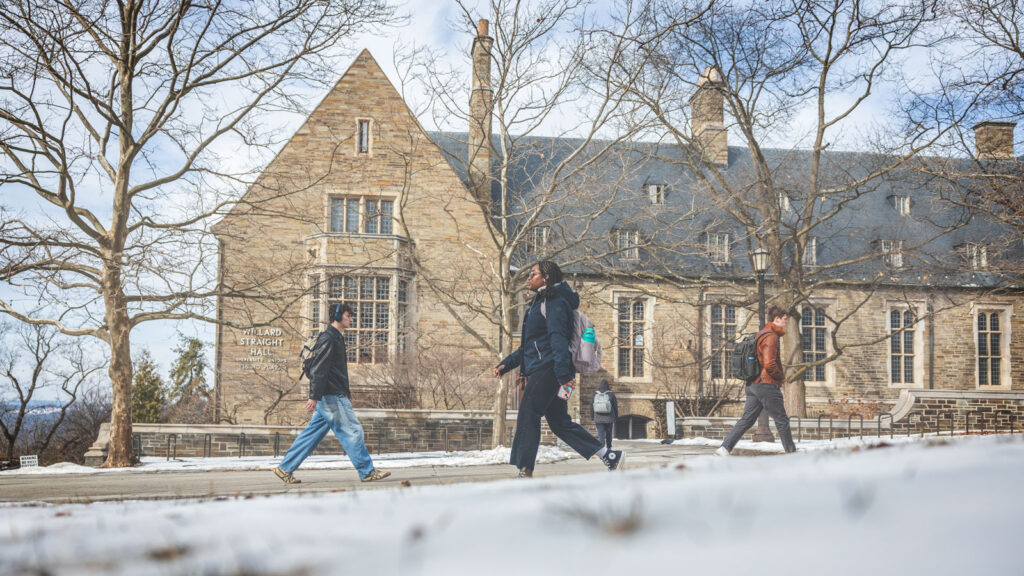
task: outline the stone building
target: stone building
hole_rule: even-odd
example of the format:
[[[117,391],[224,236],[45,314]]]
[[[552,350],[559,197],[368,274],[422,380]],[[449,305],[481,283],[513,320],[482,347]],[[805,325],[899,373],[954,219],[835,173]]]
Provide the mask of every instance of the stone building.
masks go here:
[[[495,305],[490,269],[497,257],[490,222],[496,190],[489,173],[496,160],[490,118],[491,92],[486,23],[482,23],[474,47],[468,133],[427,133],[367,51],[363,51],[229,216],[218,225],[221,283],[235,294],[219,301],[216,389],[219,419],[229,422],[278,424],[298,421],[306,384],[298,382],[298,351],[304,339],[322,328],[330,302],[346,301],[356,309],[358,320],[348,336],[356,407],[490,408],[494,382],[486,376],[496,357],[481,344],[500,340],[498,325],[480,311]],[[585,214],[595,198],[572,194],[543,208],[547,218],[536,220],[516,256],[522,266],[545,256],[562,262],[605,346],[604,371],[586,377],[575,408],[586,422],[590,395],[600,379],[607,377],[620,400],[619,437],[652,435],[668,399],[685,415],[735,414],[743,385],[728,376],[730,341],[757,328],[756,285],[747,255],[751,238],[723,209],[714,191],[703,190],[687,158],[700,154],[738,183],[752,171],[747,150],[730,146],[715,74],[709,71],[691,102],[697,150],[681,150],[662,144],[631,143],[595,171],[614,172],[615,206],[589,219]],[[843,400],[876,402],[884,412],[904,389],[1023,391],[1024,299],[1016,278],[997,273],[996,261],[1021,259],[1021,238],[952,205],[940,189],[950,183],[925,160],[878,178],[848,196],[821,200],[832,215],[801,235],[791,254],[808,273],[808,289],[793,300],[802,315],[786,336],[789,369],[801,371],[808,416]],[[567,149],[559,140],[537,138],[510,178],[509,197],[530,206],[534,185]],[[980,158],[1013,163],[1013,124],[985,123],[976,126]],[[828,157],[837,180],[870,174],[878,156],[835,152]],[[765,151],[798,183],[808,159],[792,151]],[[801,199],[779,194],[780,218],[797,220]],[[768,275],[769,299],[778,296]],[[448,395],[471,396],[452,404]]]

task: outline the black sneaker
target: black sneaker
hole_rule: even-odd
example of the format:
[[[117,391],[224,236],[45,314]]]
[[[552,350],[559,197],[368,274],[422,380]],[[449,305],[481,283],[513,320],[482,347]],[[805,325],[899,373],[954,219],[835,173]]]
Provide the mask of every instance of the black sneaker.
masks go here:
[[[600,458],[610,472],[618,469],[625,457],[624,453],[620,450],[610,450],[605,453],[606,454]]]
[[[528,479],[533,477],[533,470],[523,467],[518,470],[517,478]]]

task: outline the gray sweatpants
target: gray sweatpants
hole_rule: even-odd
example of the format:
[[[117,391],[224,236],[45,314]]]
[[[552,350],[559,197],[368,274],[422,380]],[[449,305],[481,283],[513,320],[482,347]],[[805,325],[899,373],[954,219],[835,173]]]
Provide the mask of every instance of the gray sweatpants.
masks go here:
[[[783,396],[779,386],[761,383],[753,383],[746,386],[746,401],[743,415],[730,432],[722,444],[727,450],[731,451],[742,437],[756,422],[762,410],[767,410],[768,414],[775,423],[780,439],[786,452],[793,452],[796,448],[792,436],[788,417],[785,411]]]

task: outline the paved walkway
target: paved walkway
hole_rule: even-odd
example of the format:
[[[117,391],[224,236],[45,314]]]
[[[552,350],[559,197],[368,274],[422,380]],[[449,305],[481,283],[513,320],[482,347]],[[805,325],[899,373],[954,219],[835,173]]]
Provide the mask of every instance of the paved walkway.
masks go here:
[[[268,470],[252,471],[194,471],[139,473],[127,472],[108,472],[92,474],[0,475],[0,502],[44,501],[53,503],[137,499],[185,498],[292,493],[313,493],[345,490],[393,488],[407,482],[412,485],[422,485],[488,481],[513,478],[515,469],[507,465],[465,467],[418,467],[393,469],[391,478],[373,483],[360,483],[354,470],[298,470],[295,476],[302,480],[301,484],[286,486]],[[627,451],[624,469],[661,466],[675,459],[711,453],[715,448],[663,445],[654,443],[619,441],[615,447]],[[561,462],[539,465],[535,471],[537,477],[601,472],[605,469],[599,460],[584,461],[578,457]]]

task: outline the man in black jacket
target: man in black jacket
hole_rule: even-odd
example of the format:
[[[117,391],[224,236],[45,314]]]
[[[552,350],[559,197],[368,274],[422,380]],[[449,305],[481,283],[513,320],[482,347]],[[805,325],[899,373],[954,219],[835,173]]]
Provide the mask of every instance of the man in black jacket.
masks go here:
[[[335,434],[363,482],[374,481],[388,477],[390,473],[375,469],[365,444],[363,429],[355,414],[350,400],[345,339],[341,333],[352,325],[352,309],[346,304],[335,304],[332,308],[330,325],[319,336],[314,347],[314,357],[310,371],[310,395],[305,407],[307,412],[314,412],[312,420],[295,440],[274,472],[281,480],[288,484],[301,483],[292,474],[316,448],[330,429]]]

